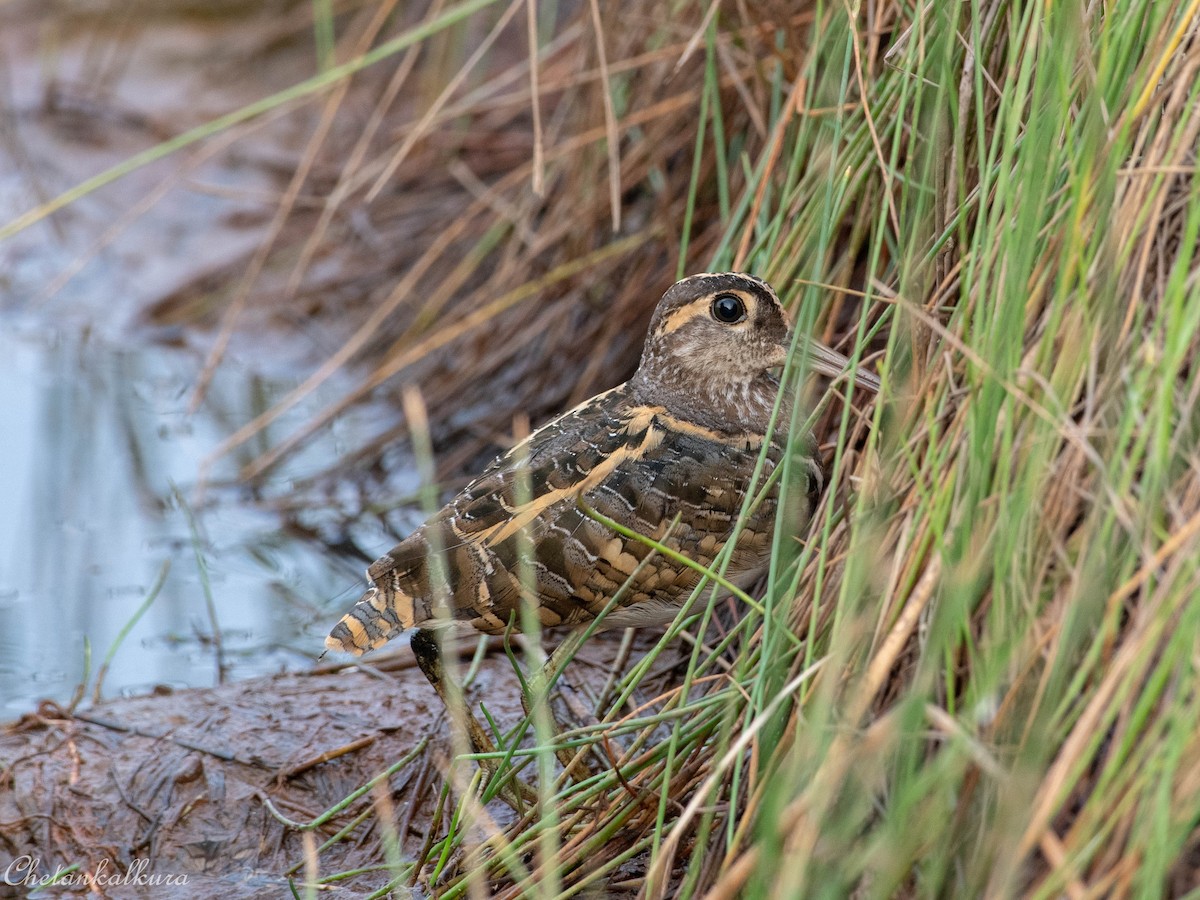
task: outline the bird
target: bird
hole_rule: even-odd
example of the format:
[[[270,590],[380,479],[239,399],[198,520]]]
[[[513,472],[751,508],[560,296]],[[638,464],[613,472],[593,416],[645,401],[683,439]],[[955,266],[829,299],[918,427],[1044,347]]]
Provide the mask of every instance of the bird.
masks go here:
[[[360,655],[409,630],[417,663],[450,711],[464,714],[461,723],[476,754],[496,752],[489,737],[455,692],[440,658],[440,638],[450,630],[499,634],[521,625],[523,604],[542,627],[573,626],[545,667],[546,678],[563,648],[576,646],[585,630],[658,626],[674,621],[711,565],[725,552],[724,580],[740,589],[752,585],[767,570],[780,495],[778,479],[769,479],[787,452],[790,405],[774,372],[787,362],[794,334],[786,309],[767,282],[744,272],[702,273],[682,279],[667,290],[653,312],[638,368],[629,380],[554,418],[495,460],[433,516],[367,569],[368,590],[330,631],[326,649]],[[808,434],[796,443],[802,478],[800,522],[810,517],[825,480],[814,441]],[[810,370],[835,378],[848,374],[849,360],[816,340],[799,341]],[[856,371],[856,383],[877,391],[879,383],[872,374]]]

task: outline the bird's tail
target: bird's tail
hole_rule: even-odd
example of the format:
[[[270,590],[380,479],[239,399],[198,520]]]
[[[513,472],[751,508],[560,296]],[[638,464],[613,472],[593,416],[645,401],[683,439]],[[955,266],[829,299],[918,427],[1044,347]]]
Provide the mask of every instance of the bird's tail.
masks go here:
[[[344,651],[357,656],[381,646],[413,624],[413,601],[409,595],[399,590],[385,591],[373,586],[334,627],[325,642],[326,649]]]

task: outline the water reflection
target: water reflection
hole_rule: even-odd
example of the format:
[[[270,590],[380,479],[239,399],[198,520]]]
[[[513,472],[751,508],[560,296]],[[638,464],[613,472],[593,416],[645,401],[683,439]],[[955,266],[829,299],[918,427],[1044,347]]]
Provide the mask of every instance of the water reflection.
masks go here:
[[[121,348],[92,336],[61,333],[0,320],[0,545],[0,721],[25,711],[40,697],[68,699],[84,671],[85,639],[90,641],[94,671],[123,625],[133,616],[166,559],[172,567],[159,598],[128,636],[105,681],[105,693],[144,689],[154,684],[207,685],[215,682],[216,661],[192,533],[180,498],[190,497],[201,459],[238,423],[245,422],[295,384],[254,375],[231,361],[222,366],[203,408],[193,416],[186,411],[198,361],[184,353],[159,347]],[[308,664],[320,647],[325,617],[341,595],[353,594],[358,567],[280,534],[277,517],[226,492],[217,492],[195,515],[231,674],[239,677]],[[278,476],[273,489],[286,491],[289,479],[327,464],[337,451],[337,428],[315,436],[304,454]],[[281,436],[331,396],[328,392],[275,426]],[[212,474],[229,477],[236,460]]]

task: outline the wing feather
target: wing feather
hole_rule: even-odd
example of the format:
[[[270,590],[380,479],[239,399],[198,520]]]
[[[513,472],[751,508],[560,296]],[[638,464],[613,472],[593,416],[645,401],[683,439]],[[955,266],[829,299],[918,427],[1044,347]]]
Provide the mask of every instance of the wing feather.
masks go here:
[[[625,538],[584,513],[578,499],[635,532],[663,542],[704,566],[711,563],[727,540],[742,506],[763,440],[752,435],[720,433],[672,418],[663,408],[635,403],[626,385],[596,397],[555,420],[500,457],[424,525],[369,568],[372,589],[333,632],[329,645],[357,652],[380,644],[407,627],[466,622],[483,631],[497,632],[518,619],[523,598],[531,602],[544,625],[573,624],[596,617],[636,569],[638,575],[621,599],[621,609],[608,624],[668,619],[699,578],[693,570],[652,553],[644,542]],[[766,564],[775,509],[773,493],[745,524],[729,573],[736,578]],[[771,445],[766,468],[768,474],[781,455],[781,446]]]

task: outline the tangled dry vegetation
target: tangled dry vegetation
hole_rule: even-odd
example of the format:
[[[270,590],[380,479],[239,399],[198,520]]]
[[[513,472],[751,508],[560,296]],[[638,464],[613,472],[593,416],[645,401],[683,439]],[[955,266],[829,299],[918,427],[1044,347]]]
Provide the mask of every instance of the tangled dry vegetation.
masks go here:
[[[630,8],[604,26],[602,56],[591,11],[581,8],[562,21],[537,21],[543,50],[531,75],[525,7],[513,2],[449,28],[444,6],[402,12],[412,20],[398,23],[392,4],[371,5],[338,26],[347,57],[432,20],[433,35],[329,92],[276,221],[273,239],[248,260],[235,264],[215,297],[212,275],[166,299],[150,314],[155,323],[217,321],[222,332],[265,320],[291,327],[303,316],[356,325],[329,365],[354,362],[366,372],[359,389],[310,424],[318,429],[341,409],[378,390],[396,399],[398,382],[419,385],[429,410],[440,472],[448,476],[468,471],[512,434],[514,409],[536,422],[624,378],[636,364],[650,310],[676,273],[705,267],[724,233],[721,207],[745,188],[746,174],[734,165],[718,181],[714,159],[706,155],[693,172],[696,116],[710,88],[705,77],[705,46],[695,41],[698,18],[673,21]],[[717,76],[727,132],[738,137],[733,151],[754,159],[764,145],[774,41],[780,24],[791,43],[799,39],[806,17],[758,14],[730,27]],[[370,469],[407,430],[400,421],[342,464]],[[256,477],[305,438],[302,432],[250,466],[246,475]],[[674,252],[686,227],[688,239],[682,262]],[[230,439],[234,447],[262,423],[255,423]]]
[[[415,880],[451,896],[568,896],[586,890],[659,896],[1181,896],[1200,880],[1200,662],[1200,483],[1197,451],[1200,183],[1194,176],[1200,125],[1200,35],[1195,2],[813,5],[725,3],[678,9],[588,4],[530,24],[531,5],[514,1],[455,18],[444,4],[397,14],[388,2],[349,9],[336,18],[339,62],[434,22],[419,39],[320,94],[314,130],[268,241],[218,302],[197,288],[167,299],[152,314],[160,321],[206,315],[224,333],[262,317],[323,316],[356,324],[327,366],[358,365],[362,384],[309,428],[365,397],[420,384],[443,477],[455,479],[513,433],[513,409],[535,421],[625,377],[635,363],[649,310],[677,271],[745,267],[775,282],[804,324],[885,374],[881,400],[829,403],[819,417],[833,483],[805,541],[781,541],[762,607],[721,630],[705,616],[670,691],[640,693],[637,665],[576,739],[596,744],[607,773],[558,788],[553,807],[492,831],[457,784],[440,795],[439,832],[422,849],[383,818],[410,799],[404,791],[356,811],[386,870],[359,876],[385,891]],[[383,449],[408,435],[401,415],[343,466],[381,506]],[[261,477],[306,431],[251,464],[246,477]],[[309,850],[312,874],[340,879],[321,866],[321,850]],[[248,440],[260,421],[230,437],[230,448]],[[541,48],[530,67],[528,30]]]

